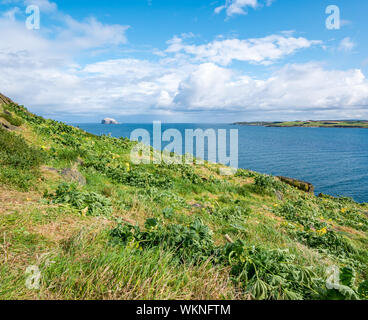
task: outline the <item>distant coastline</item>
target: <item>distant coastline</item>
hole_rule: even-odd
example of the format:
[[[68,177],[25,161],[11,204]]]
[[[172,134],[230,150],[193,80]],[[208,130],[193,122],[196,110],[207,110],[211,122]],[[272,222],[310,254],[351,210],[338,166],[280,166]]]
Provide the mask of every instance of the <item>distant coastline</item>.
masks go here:
[[[368,128],[368,120],[311,120],[307,121],[297,121],[275,122],[236,122],[232,125],[254,126],[273,127],[304,127],[319,128],[317,127],[326,128]]]

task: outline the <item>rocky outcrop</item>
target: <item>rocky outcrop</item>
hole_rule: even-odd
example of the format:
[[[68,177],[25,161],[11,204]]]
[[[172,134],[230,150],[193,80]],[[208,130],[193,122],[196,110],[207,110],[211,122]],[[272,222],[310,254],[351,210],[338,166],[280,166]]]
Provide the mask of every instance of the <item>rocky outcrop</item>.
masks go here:
[[[15,131],[19,130],[19,127],[17,127],[11,124],[6,120],[2,118],[1,119],[1,114],[0,117],[0,127],[2,127],[10,131]]]
[[[12,102],[12,100],[5,96],[0,93],[0,105],[7,104],[13,103]]]
[[[0,114],[0,126],[8,130],[13,131],[18,130],[18,128],[9,123],[6,119],[2,118]],[[12,103],[12,100],[5,96],[0,93],[0,106],[5,105]],[[6,110],[2,110],[2,108],[0,108],[0,112],[1,114],[1,111],[9,115],[10,113]]]
[[[118,124],[118,123],[115,119],[111,118],[107,118],[103,119],[101,123],[104,124]]]
[[[64,179],[71,182],[76,182],[80,184],[81,185],[86,185],[86,180],[84,176],[76,169],[75,168],[69,169],[71,168],[66,168],[61,171],[61,174]]]
[[[315,190],[314,186],[310,183],[295,179],[281,176],[276,177],[283,182],[288,184],[300,190],[310,193],[314,194],[314,190]]]

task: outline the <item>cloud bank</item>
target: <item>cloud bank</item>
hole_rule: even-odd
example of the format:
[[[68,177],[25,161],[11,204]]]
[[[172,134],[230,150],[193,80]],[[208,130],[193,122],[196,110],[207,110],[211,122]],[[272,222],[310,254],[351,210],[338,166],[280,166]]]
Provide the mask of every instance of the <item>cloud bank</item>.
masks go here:
[[[315,45],[323,43],[317,40],[311,40],[301,37],[297,38],[289,36],[277,35],[272,35],[263,38],[249,39],[242,40],[238,39],[234,39],[216,40],[204,45],[191,45],[185,44],[182,38],[176,37],[169,41],[169,46],[166,50],[167,53],[184,53],[192,56],[195,61],[201,62],[208,61],[225,66],[229,65],[234,60],[269,65],[275,61],[292,54],[299,50],[308,48]]]
[[[188,44],[189,37],[177,36],[167,42],[167,47],[156,55],[152,51],[152,59],[122,58],[113,59],[99,58],[99,51],[121,49],[126,45],[128,26],[103,24],[93,17],[78,22],[68,15],[60,14],[58,27],[41,28],[39,32],[26,29],[22,20],[17,20],[18,12],[4,13],[0,18],[0,91],[31,108],[32,111],[55,118],[84,120],[84,116],[98,118],[107,115],[119,117],[138,115],[161,117],[171,116],[179,122],[186,114],[197,115],[192,121],[202,121],[208,119],[204,114],[252,114],[253,119],[263,120],[271,118],[275,120],[289,119],[336,118],[368,118],[368,81],[360,69],[342,70],[332,70],[317,62],[285,64],[285,58],[312,47],[321,46],[321,41],[298,37],[283,33],[252,39],[230,39],[218,38],[208,43]],[[261,77],[251,76],[246,68],[253,65],[272,66],[272,71]],[[343,50],[353,49],[352,41],[348,38],[339,43]],[[239,69],[232,67],[235,62],[244,63],[243,68]],[[87,57],[91,62],[82,64],[77,61]],[[244,120],[234,116],[233,120]],[[50,10],[58,10],[51,5]]]

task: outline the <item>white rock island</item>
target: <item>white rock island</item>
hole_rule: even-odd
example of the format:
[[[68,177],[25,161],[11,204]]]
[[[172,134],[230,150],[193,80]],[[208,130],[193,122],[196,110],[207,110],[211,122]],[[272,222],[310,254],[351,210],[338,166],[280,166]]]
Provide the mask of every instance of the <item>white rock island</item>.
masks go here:
[[[102,120],[101,123],[104,124],[118,124],[118,123],[115,119],[111,118],[106,118]]]

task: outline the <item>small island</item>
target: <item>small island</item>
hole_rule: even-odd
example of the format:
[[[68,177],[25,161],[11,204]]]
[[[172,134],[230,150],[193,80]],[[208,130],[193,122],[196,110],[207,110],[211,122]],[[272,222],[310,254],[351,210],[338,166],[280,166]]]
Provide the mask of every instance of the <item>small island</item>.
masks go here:
[[[368,128],[368,120],[309,120],[307,121],[297,121],[275,122],[237,122],[232,124],[236,125],[253,126],[276,127],[308,127],[339,128]]]
[[[111,118],[106,118],[102,120],[101,123],[104,124],[119,124],[115,119]]]

